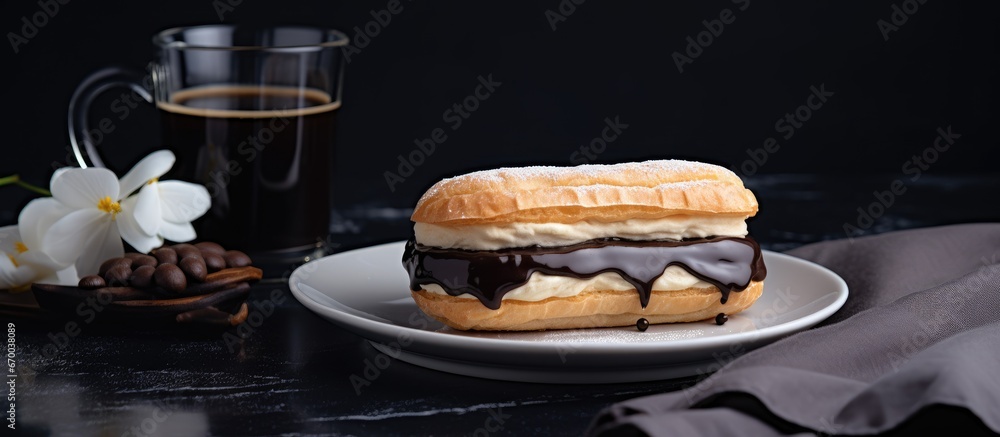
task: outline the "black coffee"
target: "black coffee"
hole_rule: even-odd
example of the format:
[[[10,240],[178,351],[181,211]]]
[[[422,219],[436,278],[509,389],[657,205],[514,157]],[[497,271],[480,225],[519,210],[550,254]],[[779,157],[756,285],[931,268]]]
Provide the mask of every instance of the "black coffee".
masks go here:
[[[212,240],[229,247],[254,252],[306,248],[324,240],[328,233],[330,204],[329,200],[336,117],[339,102],[331,102],[329,95],[319,91],[294,88],[243,86],[221,86],[189,89],[174,93],[169,103],[160,102],[164,144],[176,154],[177,160],[170,176],[204,184],[212,197],[211,211],[194,223],[200,239]]]

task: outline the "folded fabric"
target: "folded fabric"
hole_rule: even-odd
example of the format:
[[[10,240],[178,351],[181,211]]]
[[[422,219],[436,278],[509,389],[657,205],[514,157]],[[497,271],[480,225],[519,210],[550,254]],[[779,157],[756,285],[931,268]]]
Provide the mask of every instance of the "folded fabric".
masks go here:
[[[793,434],[868,435],[900,432],[906,429],[962,431],[979,434],[1000,434],[1000,224],[968,224],[902,231],[867,237],[824,242],[801,247],[787,253],[824,265],[843,277],[849,286],[849,297],[843,308],[819,326],[747,353],[711,376],[683,390],[629,400],[609,406],[594,419],[587,432],[591,435],[736,435],[773,436]]]

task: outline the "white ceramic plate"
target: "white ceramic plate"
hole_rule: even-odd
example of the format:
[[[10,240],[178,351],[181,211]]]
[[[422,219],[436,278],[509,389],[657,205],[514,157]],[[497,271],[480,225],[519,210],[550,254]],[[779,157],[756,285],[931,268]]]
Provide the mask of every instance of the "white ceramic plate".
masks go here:
[[[292,293],[303,305],[330,321],[369,340],[376,349],[392,357],[420,366],[463,375],[514,381],[558,383],[606,383],[647,381],[711,373],[749,350],[810,327],[829,317],[843,305],[848,295],[847,285],[839,276],[819,265],[783,254],[763,251],[768,272],[762,296],[746,311],[730,316],[729,321],[720,326],[711,321],[680,324],[654,325],[642,333],[633,327],[582,329],[534,332],[465,332],[451,329],[423,314],[410,297],[408,277],[401,263],[404,242],[396,242],[331,255],[296,268],[288,281]]]

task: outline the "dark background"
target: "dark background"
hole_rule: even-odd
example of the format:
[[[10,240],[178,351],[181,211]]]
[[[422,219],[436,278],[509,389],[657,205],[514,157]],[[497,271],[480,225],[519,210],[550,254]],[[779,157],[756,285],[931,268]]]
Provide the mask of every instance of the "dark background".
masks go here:
[[[349,208],[360,205],[409,206],[437,179],[476,169],[519,164],[571,164],[572,153],[600,134],[606,117],[619,117],[629,128],[595,160],[604,163],[667,157],[693,158],[730,166],[749,179],[780,173],[832,174],[828,181],[880,173],[887,181],[903,176],[903,164],[932,145],[940,126],[963,136],[925,171],[929,174],[996,174],[998,53],[996,28],[1000,3],[927,1],[910,17],[884,40],[876,21],[890,21],[895,1],[851,2],[750,1],[746,10],[732,1],[633,3],[588,0],[551,28],[545,11],[559,11],[560,2],[435,2],[402,0],[403,9],[348,64],[334,178],[336,207]],[[2,48],[4,121],[0,175],[16,173],[43,187],[54,167],[67,164],[66,106],[75,87],[90,72],[112,64],[143,68],[153,56],[152,34],[170,26],[226,22],[311,24],[339,29],[352,36],[372,18],[370,11],[385,9],[387,1],[353,2],[243,0],[220,18],[216,8],[226,0],[147,2],[74,0],[65,5],[15,54],[9,42]],[[94,119],[112,116],[116,128],[104,141],[105,154],[120,173],[146,152],[159,148],[155,110],[145,105],[121,121],[110,110],[110,102],[126,90],[113,90],[95,105]],[[435,127],[447,131],[448,139],[393,192],[386,183],[384,172],[397,170],[397,156],[414,150],[414,139],[427,138]],[[680,73],[671,56],[705,29],[701,21],[715,19],[728,7],[737,18]],[[490,75],[503,84],[455,131],[442,118],[443,112],[475,91],[477,77]],[[777,120],[805,103],[813,85],[835,93],[790,139],[774,129]],[[7,1],[3,6],[0,31],[21,33],[24,18],[43,10],[36,1]],[[13,187],[0,188],[0,224],[14,223],[17,209],[33,195]],[[776,138],[781,148],[751,174],[739,168],[768,137]]]
[[[403,238],[410,231],[405,212],[435,180],[470,170],[527,163],[571,164],[572,154],[602,132],[606,116],[630,125],[596,160],[603,163],[670,157],[704,160],[736,168],[761,202],[760,214],[750,222],[752,235],[768,250],[782,250],[819,240],[849,236],[843,226],[857,225],[867,234],[964,221],[1000,221],[997,130],[997,36],[1000,2],[927,0],[886,42],[876,25],[904,1],[836,2],[755,0],[680,74],[671,57],[723,10],[741,7],[728,0],[629,3],[587,0],[553,30],[544,13],[559,10],[560,1],[436,3],[402,0],[403,10],[348,64],[334,176],[336,207],[333,238],[340,250]],[[515,405],[508,434],[579,434],[599,410],[610,403],[687,386],[693,379],[631,384],[566,386],[494,382],[458,377],[399,362],[392,364],[372,389],[355,398],[347,374],[360,374],[379,354],[364,339],[330,325],[290,298],[234,355],[216,338],[181,342],[172,335],[112,326],[88,328],[53,360],[26,353],[34,381],[18,386],[28,394],[19,425],[81,433],[121,433],[163,402],[178,413],[168,427],[210,427],[212,433],[244,435],[334,432],[369,435],[455,432],[479,428],[487,416],[479,407],[497,402]],[[71,0],[15,54],[7,41],[0,48],[1,125],[0,176],[16,173],[41,186],[67,158],[66,108],[75,87],[92,71],[113,64],[141,69],[153,58],[152,34],[167,27],[221,22],[212,0],[134,1]],[[353,37],[389,0],[364,2],[243,0],[223,17],[225,22],[310,24],[338,28]],[[113,90],[96,103],[92,119],[113,118],[116,130],[104,139],[105,157],[121,172],[144,154],[160,147],[156,111],[144,105],[122,121],[109,108],[124,90]],[[383,176],[435,128],[448,130],[448,139],[392,193]],[[458,130],[452,131],[441,114],[474,91],[481,74],[503,83]],[[813,85],[835,93],[790,139],[774,129],[776,121],[805,103]],[[912,182],[902,167],[934,144],[937,128],[949,126],[962,137]],[[5,0],[0,7],[0,31],[20,33],[22,21],[41,11],[37,0]],[[17,320],[21,345],[46,345],[66,320],[39,323]],[[15,223],[17,211],[33,194],[15,187],[0,187],[0,225]],[[781,146],[753,175],[741,170],[751,151],[773,136]],[[878,206],[872,192],[885,192],[894,180],[906,180],[907,190],[890,208]],[[258,284],[251,300],[258,301],[287,286],[284,280]],[[883,211],[865,227],[854,208]],[[973,422],[950,420],[949,427]]]

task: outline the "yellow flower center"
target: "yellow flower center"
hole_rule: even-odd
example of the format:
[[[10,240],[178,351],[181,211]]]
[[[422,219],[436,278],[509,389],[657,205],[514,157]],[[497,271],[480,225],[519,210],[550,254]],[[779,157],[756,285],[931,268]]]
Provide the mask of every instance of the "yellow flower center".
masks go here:
[[[98,207],[100,210],[110,214],[112,214],[113,218],[122,211],[119,203],[112,200],[110,196],[106,196],[99,200]]]
[[[10,255],[8,255],[8,257],[15,267],[19,267],[19,265],[14,256]]]
[[[151,185],[152,184],[158,182],[158,178],[153,178],[148,181],[147,180],[147,184]]]
[[[18,253],[19,254],[26,252],[29,250],[27,246],[22,242],[19,241],[14,243],[16,244],[14,245],[15,249]]]

